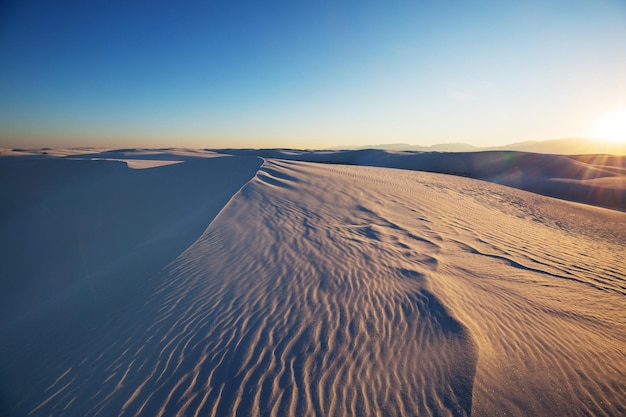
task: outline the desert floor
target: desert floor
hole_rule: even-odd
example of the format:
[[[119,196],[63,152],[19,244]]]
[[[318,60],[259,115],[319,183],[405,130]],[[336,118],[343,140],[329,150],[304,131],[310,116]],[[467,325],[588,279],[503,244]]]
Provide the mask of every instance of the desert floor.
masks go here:
[[[626,212],[557,199],[495,183],[467,177],[385,167],[385,160],[345,166],[330,153],[322,164],[251,151],[232,154],[173,149],[104,152],[91,150],[5,151],[0,158],[0,181],[4,202],[0,211],[1,290],[0,353],[0,415],[163,416],[364,416],[625,415],[626,407]],[[576,167],[589,166],[590,177],[551,172],[550,181],[608,183],[623,194],[623,166],[579,158]]]

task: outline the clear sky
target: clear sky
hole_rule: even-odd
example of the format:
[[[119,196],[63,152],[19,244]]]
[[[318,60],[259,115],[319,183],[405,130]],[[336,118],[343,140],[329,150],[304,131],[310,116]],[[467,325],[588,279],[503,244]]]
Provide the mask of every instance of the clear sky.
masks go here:
[[[0,146],[104,146],[273,147],[322,148],[336,145],[373,144],[401,142],[424,145],[447,142],[464,142],[479,146],[496,145],[521,141],[594,136],[594,124],[608,113],[626,107],[626,0],[368,1],[223,1],[171,2],[128,0],[11,0],[0,3]]]

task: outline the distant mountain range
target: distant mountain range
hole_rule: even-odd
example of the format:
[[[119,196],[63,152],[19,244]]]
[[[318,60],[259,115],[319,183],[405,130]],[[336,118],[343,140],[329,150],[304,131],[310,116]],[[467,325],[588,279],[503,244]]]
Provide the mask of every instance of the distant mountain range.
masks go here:
[[[331,148],[333,150],[368,149],[375,149],[397,151],[451,152],[472,152],[498,150],[508,150],[550,154],[574,155],[589,154],[601,154],[626,155],[626,144],[620,144],[589,139],[573,138],[560,139],[540,141],[527,141],[500,146],[488,147],[478,147],[464,143],[450,143],[438,144],[430,146],[424,146],[401,143],[397,143],[373,145],[361,146],[356,147],[342,146]]]

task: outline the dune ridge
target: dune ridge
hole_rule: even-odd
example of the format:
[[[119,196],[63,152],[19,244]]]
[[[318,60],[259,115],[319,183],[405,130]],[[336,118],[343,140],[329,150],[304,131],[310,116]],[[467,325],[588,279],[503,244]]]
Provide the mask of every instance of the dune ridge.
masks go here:
[[[32,378],[18,389],[10,409],[14,414],[149,415],[391,415],[620,415],[626,410],[625,366],[623,361],[626,327],[623,315],[626,267],[622,258],[626,235],[625,213],[573,204],[466,178],[383,168],[310,164],[306,162],[267,160],[252,179],[229,200],[199,239],[150,280],[140,295],[119,314],[74,341],[51,348]]]
[[[241,155],[254,155],[269,158],[336,164],[344,164],[405,169],[448,174],[479,179],[565,200],[625,211],[626,207],[626,156],[604,155],[557,155],[510,151],[452,152],[435,152],[389,151],[374,149],[368,149],[345,151],[314,151],[283,149],[226,149],[216,151],[221,153]]]

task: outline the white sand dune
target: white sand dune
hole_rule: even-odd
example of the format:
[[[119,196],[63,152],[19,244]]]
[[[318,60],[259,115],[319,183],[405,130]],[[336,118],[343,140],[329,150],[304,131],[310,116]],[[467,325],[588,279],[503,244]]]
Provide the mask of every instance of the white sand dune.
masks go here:
[[[235,173],[255,169],[253,160],[233,156],[224,167],[212,165],[221,158],[196,160],[206,170],[197,175],[218,175],[229,183],[230,197],[221,199],[223,208],[197,240],[141,285],[129,301],[99,316],[96,325],[66,331],[59,337],[22,351],[8,329],[1,334],[4,352],[0,358],[2,404],[8,415],[305,416],[377,415],[381,416],[622,415],[626,412],[626,261],[626,213],[557,200],[506,187],[463,177],[385,168],[317,164],[269,159],[240,190],[231,178]],[[190,156],[186,163],[147,169],[124,172],[167,173],[184,182],[192,179],[181,169],[193,160]],[[201,193],[204,181],[200,180],[184,193]],[[73,161],[94,164],[117,164],[109,161]],[[39,275],[32,285],[40,285],[45,278]],[[123,218],[124,224],[131,226],[134,218]]]
[[[126,162],[94,160],[59,158],[2,158],[0,165],[0,187],[3,191],[4,203],[0,209],[0,250],[3,255],[0,272],[3,279],[0,283],[0,328],[28,314],[47,314],[48,308],[65,308],[69,298],[78,302],[84,299],[87,309],[98,303],[106,304],[121,293],[119,286],[130,288],[143,281],[136,276],[147,277],[157,272],[197,239],[230,197],[253,176],[262,162],[256,157],[228,157],[212,154],[212,158],[188,158],[185,163],[166,166],[157,160],[159,168],[128,169]],[[69,313],[75,315],[74,304],[70,303]],[[140,155],[135,155],[134,160],[144,162]],[[156,161],[144,160],[149,164]]]
[[[389,151],[370,149],[351,151],[306,151],[275,149],[231,149],[218,151],[240,155],[254,155],[270,158],[339,164],[346,164],[395,168],[450,174],[484,180],[552,197],[619,210],[626,212],[626,156],[602,155],[583,155],[573,156],[542,154],[510,151],[460,152],[433,152]]]

